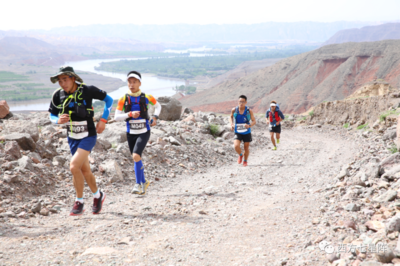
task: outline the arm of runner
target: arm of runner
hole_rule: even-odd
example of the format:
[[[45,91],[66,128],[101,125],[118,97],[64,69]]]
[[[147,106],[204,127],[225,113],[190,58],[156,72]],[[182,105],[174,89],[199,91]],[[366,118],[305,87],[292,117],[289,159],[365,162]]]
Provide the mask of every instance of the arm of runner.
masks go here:
[[[59,120],[58,116],[51,113],[50,112],[50,116],[48,117],[50,117],[50,121],[54,124],[58,124],[58,118]]]
[[[160,113],[161,113],[161,109],[162,107],[160,103],[151,95],[148,95],[146,94],[147,99],[149,100],[149,104],[153,105],[155,108],[155,110],[153,116],[151,120],[151,122],[150,126],[155,126],[157,124],[157,120]]]
[[[270,114],[270,113],[269,109],[266,113],[266,121],[267,125],[268,125],[270,121],[269,120],[268,118]]]
[[[254,126],[256,124],[256,120],[254,116],[254,114],[252,110],[249,110],[251,118],[251,122],[252,121],[249,126],[250,127]]]
[[[278,114],[283,121],[285,118],[283,113],[281,112],[283,111],[278,110]]]
[[[233,120],[234,112],[235,112],[235,108],[233,108],[231,112],[231,114],[229,118],[229,119],[231,126],[231,130],[234,131],[234,127],[235,127]]]
[[[130,113],[125,113],[124,110],[124,106],[125,98],[123,97],[121,97],[118,102],[114,117],[114,120],[119,121],[125,120],[130,117]]]
[[[104,131],[106,123],[112,108],[113,103],[113,99],[108,95],[106,95],[106,96],[102,101],[106,102],[105,103],[104,111],[102,116],[99,122],[97,123],[96,128],[97,133],[100,134]]]

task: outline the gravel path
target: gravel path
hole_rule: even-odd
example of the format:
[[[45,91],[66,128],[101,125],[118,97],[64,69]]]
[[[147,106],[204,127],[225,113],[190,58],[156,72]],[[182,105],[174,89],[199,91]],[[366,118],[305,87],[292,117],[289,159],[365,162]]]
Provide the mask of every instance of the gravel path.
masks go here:
[[[320,216],[321,193],[314,193],[334,182],[333,178],[344,164],[354,157],[357,145],[334,132],[325,133],[312,129],[297,128],[284,131],[277,151],[272,151],[269,146],[250,154],[249,167],[245,168],[235,162],[194,175],[183,175],[152,183],[146,196],[136,196],[129,193],[131,187],[114,185],[106,187],[107,198],[101,215],[95,216],[90,213],[91,200],[85,200],[86,213],[80,217],[68,217],[72,202],[59,213],[45,217],[39,215],[28,220],[11,218],[8,223],[0,224],[0,265],[175,265],[285,265],[326,265],[325,253],[318,249],[315,240],[326,233],[317,230],[312,224],[313,217]]]

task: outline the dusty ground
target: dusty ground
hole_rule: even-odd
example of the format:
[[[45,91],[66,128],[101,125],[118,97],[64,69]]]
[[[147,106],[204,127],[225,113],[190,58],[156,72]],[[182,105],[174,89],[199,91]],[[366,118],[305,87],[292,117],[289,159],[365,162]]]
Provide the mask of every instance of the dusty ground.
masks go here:
[[[333,182],[333,178],[341,167],[353,157],[357,149],[356,144],[334,132],[326,133],[297,128],[285,131],[277,151],[272,151],[269,146],[250,155],[249,167],[245,168],[233,161],[229,164],[216,166],[205,173],[153,181],[146,196],[135,196],[129,193],[131,186],[121,185],[105,187],[107,195],[101,215],[92,215],[90,211],[92,202],[89,197],[85,202],[86,213],[79,217],[67,216],[73,202],[67,202],[61,212],[47,217],[37,215],[29,220],[9,218],[8,222],[0,225],[0,265],[227,265],[280,265],[282,260],[289,265],[326,265],[325,253],[319,250],[313,240],[326,233],[317,230],[312,224],[313,217],[318,216],[322,196],[315,192]],[[311,246],[305,244],[312,240]]]

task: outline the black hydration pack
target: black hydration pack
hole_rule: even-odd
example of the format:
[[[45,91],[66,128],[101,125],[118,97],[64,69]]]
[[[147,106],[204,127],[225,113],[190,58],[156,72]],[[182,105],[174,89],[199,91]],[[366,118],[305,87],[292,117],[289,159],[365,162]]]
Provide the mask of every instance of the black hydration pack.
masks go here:
[[[143,119],[149,120],[148,110],[146,102],[146,98],[144,93],[141,93],[139,102],[140,110],[140,117]],[[133,103],[132,105],[131,99],[129,94],[126,94],[125,96],[124,111],[125,113],[129,113],[131,110]],[[128,121],[132,119],[130,116],[129,118],[125,120]]]
[[[94,116],[94,112],[92,108],[87,108],[86,105],[86,101],[83,99],[82,94],[83,94],[82,89],[82,83],[81,85],[73,94],[69,95],[67,95],[63,89],[60,89],[59,97],[60,101],[60,106],[62,110],[61,114],[73,114],[81,118],[93,118]],[[73,107],[69,107],[71,103],[73,103]]]

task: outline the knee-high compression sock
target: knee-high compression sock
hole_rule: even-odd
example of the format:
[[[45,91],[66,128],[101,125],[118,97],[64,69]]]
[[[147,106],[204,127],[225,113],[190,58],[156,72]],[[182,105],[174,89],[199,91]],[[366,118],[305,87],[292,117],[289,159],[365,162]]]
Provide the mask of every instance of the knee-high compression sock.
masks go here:
[[[134,168],[136,180],[136,183],[139,184],[141,183],[141,174],[140,169],[141,167],[139,166],[139,162],[135,162],[134,164]],[[141,165],[141,160],[140,163]]]
[[[140,183],[145,183],[144,168],[142,161],[140,161],[135,164],[137,164],[137,168],[139,175],[140,173],[140,179],[139,177]]]

